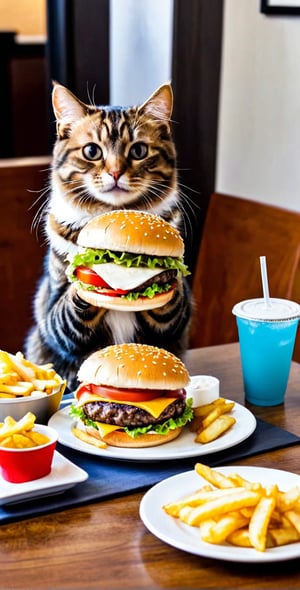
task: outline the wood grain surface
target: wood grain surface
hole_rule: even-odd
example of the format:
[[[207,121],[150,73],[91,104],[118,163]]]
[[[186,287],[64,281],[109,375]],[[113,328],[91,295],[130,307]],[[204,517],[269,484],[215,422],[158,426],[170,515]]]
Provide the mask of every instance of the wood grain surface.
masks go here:
[[[106,589],[201,588],[300,588],[299,561],[256,565],[221,561],[199,557],[178,550],[160,541],[147,530],[139,518],[139,506],[143,493],[134,493],[118,498],[6,525],[0,526],[0,590]],[[220,380],[221,394],[244,404],[238,344],[229,344],[189,351],[185,360],[191,374],[205,374],[217,376]],[[295,433],[300,435],[300,367],[293,362],[285,404],[275,407],[268,408],[248,407],[255,415]],[[287,448],[261,454],[238,462],[238,464],[284,469],[300,474],[300,447],[296,445]]]

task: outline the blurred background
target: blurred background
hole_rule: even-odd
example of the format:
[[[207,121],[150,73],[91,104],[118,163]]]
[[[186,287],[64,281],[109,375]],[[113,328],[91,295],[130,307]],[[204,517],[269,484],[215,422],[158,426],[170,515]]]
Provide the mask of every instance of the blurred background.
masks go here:
[[[187,240],[186,261],[192,272],[196,263],[208,207],[213,192],[228,195],[300,213],[300,169],[300,0],[293,0],[293,15],[287,10],[288,0],[282,0],[282,8],[277,15],[261,7],[274,4],[274,0],[14,0],[0,0],[0,76],[1,82],[0,105],[0,169],[11,164],[7,176],[7,185],[16,195],[22,180],[25,190],[32,188],[39,191],[43,178],[38,172],[39,167],[46,171],[55,138],[55,123],[51,105],[51,88],[53,79],[65,85],[83,101],[93,98],[97,104],[133,105],[142,102],[162,83],[171,80],[174,93],[173,132],[177,148],[180,187],[186,196]],[[34,182],[28,177],[18,177],[19,185],[12,190],[12,178],[16,181],[15,162],[31,157],[36,164]],[[34,213],[29,209],[24,233]],[[4,214],[11,220],[12,216],[2,202]],[[15,287],[12,282],[11,301],[15,295]],[[24,209],[29,207],[24,196]],[[7,277],[10,272],[11,262],[7,267]]]
[[[300,168],[298,164],[299,143],[300,77],[300,16],[263,14],[259,0],[75,0],[0,0],[0,64],[1,76],[0,119],[1,132],[0,157],[5,158],[43,155],[51,152],[55,126],[50,102],[51,80],[55,79],[67,86],[83,100],[93,95],[97,104],[135,104],[145,100],[163,81],[172,80],[175,100],[173,129],[177,145],[180,179],[194,206],[196,218],[193,222],[196,228],[191,257],[195,254],[209,196],[213,190],[279,205],[299,211]]]

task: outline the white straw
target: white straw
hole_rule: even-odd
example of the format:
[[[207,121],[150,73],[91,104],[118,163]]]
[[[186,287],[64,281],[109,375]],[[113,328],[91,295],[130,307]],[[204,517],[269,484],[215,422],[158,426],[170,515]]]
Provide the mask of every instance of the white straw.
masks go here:
[[[271,305],[269,294],[269,290],[267,272],[266,261],[266,257],[264,256],[260,256],[260,260],[261,274],[263,290],[263,294],[266,306],[266,307],[270,307]]]

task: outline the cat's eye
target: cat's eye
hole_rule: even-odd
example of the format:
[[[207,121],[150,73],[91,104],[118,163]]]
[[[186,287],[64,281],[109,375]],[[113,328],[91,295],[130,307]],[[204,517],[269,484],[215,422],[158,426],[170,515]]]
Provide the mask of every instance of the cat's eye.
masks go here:
[[[102,155],[102,151],[100,147],[95,143],[89,143],[83,147],[83,153],[84,157],[88,160],[97,160],[101,159]]]
[[[141,142],[135,142],[137,143],[133,144],[130,150],[129,154],[131,158],[139,160],[144,158],[147,156],[148,152],[148,147],[145,143]]]

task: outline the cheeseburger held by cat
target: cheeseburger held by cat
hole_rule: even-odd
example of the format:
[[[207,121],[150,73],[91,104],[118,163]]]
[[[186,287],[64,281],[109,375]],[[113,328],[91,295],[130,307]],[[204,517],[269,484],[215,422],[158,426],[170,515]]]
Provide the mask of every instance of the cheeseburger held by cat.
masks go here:
[[[85,226],[78,235],[77,243],[80,251],[70,260],[67,274],[78,290],[79,296],[90,304],[110,309],[138,311],[145,309],[153,309],[166,304],[172,297],[179,278],[190,274],[183,260],[184,250],[184,243],[178,231],[162,218],[148,213],[131,210],[116,210],[96,217]]]
[[[131,343],[109,346],[90,355],[83,363],[78,373],[78,378],[81,383],[74,394],[76,402],[71,405],[70,414],[78,422],[73,431],[75,436],[97,446],[97,440],[107,445],[119,447],[149,447],[164,444],[178,437],[184,425],[192,419],[193,415],[191,400],[187,401],[185,388],[190,379],[187,369],[180,359],[163,349],[148,345]]]

